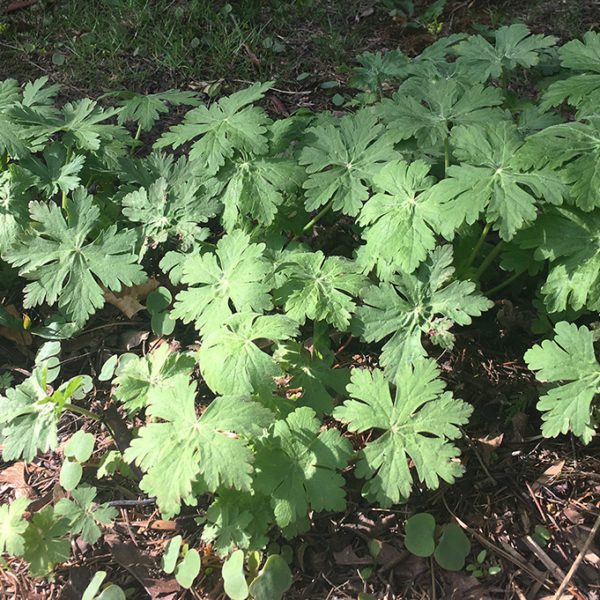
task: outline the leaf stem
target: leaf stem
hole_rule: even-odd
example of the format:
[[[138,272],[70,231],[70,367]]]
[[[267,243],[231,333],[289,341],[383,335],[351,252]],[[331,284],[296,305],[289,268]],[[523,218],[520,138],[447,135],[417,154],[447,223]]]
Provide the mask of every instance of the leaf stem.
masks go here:
[[[448,137],[447,135],[444,139],[444,177],[446,177],[446,174],[449,167],[449,144]]]
[[[483,292],[483,295],[488,296],[488,297],[494,294],[503,289],[512,283],[526,271],[524,270],[515,273],[501,283],[487,291]]]
[[[466,267],[470,267],[477,255],[491,227],[491,223],[486,223],[484,228],[468,259]]]
[[[316,216],[312,219],[304,226],[302,231],[305,232],[311,228],[325,215],[332,206],[334,200],[330,200]]]
[[[478,280],[499,253],[504,247],[504,242],[500,241],[489,253],[485,258],[477,270],[476,275],[476,279]]]
[[[63,409],[80,414],[87,417],[92,419],[97,422],[103,422],[100,416],[90,411],[67,402],[63,405]]]
[[[132,157],[135,149],[139,140],[141,133],[142,127],[141,123],[138,123],[138,125],[131,149],[130,150],[130,158]]]

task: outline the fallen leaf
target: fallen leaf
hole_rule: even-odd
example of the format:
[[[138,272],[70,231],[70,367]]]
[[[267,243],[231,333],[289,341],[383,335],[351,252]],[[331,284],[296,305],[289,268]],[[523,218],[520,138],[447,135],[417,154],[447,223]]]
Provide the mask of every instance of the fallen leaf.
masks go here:
[[[146,309],[140,302],[146,299],[148,295],[159,287],[159,283],[155,278],[150,278],[145,283],[128,286],[123,286],[120,292],[116,293],[103,286],[105,300],[116,307],[131,320],[140,310]]]
[[[564,459],[556,462],[544,471],[536,480],[531,486],[534,492],[536,492],[545,486],[549,485],[560,473],[565,463]]]
[[[110,534],[105,536],[105,540],[109,547],[113,557],[119,565],[126,569],[145,589],[149,596],[153,600],[174,600],[180,590],[180,586],[174,578],[166,578],[156,579],[152,577],[151,573],[158,571],[158,567],[154,560],[147,554],[142,554],[136,546],[132,543],[121,543],[116,535]]]
[[[136,347],[142,343],[142,342],[147,340],[150,334],[149,330],[133,330],[123,334],[121,340],[126,349],[129,350]]]
[[[8,484],[6,486],[14,489],[16,498],[24,496],[31,498],[35,495],[31,487],[25,482],[25,462],[21,461],[0,471],[0,483]]]

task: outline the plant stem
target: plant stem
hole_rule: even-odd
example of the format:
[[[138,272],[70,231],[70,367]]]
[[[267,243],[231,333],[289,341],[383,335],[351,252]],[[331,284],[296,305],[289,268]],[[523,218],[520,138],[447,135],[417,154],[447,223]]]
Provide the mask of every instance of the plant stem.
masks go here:
[[[477,270],[476,274],[476,278],[478,281],[483,273],[503,248],[505,244],[501,240],[490,252],[483,261],[479,268]]]
[[[482,293],[486,296],[490,296],[494,294],[503,289],[512,283],[526,271],[524,270],[516,272],[507,279],[501,283],[487,291]]]
[[[131,149],[130,150],[130,157],[132,157],[140,137],[142,128],[141,123],[139,123],[136,132]]]
[[[502,82],[504,95],[506,96],[508,91],[508,78],[506,70],[503,66],[502,68]]]
[[[448,136],[446,136],[444,140],[444,177],[446,177],[446,174],[449,167],[449,145]]]
[[[312,219],[304,226],[302,231],[305,232],[311,228],[326,214],[333,204],[333,200],[330,200],[316,216]]]
[[[467,267],[471,266],[481,247],[491,227],[491,223],[486,223],[486,224],[481,234],[470,255],[467,262]]]
[[[63,409],[69,410],[69,411],[77,413],[92,419],[97,422],[101,422],[102,421],[101,417],[94,413],[85,409],[72,404],[67,402],[63,405]]]

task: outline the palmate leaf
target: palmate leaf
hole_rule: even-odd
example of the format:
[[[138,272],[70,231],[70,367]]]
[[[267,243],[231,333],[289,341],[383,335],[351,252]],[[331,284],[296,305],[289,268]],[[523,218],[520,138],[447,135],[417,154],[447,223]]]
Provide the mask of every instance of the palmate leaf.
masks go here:
[[[600,208],[590,213],[584,213],[573,208],[561,207],[554,208],[538,218],[535,226],[520,233],[516,240],[521,248],[534,249],[534,258],[538,260],[550,259],[550,263],[548,276],[542,288],[545,303],[549,312],[564,311],[568,306],[576,310],[584,308],[600,312]]]
[[[91,380],[89,376],[77,376],[65,382],[54,391],[48,385],[58,374],[58,361],[54,353],[60,346],[49,343],[42,345],[36,358],[36,365],[30,377],[13,388],[8,388],[4,395],[0,396],[0,417],[2,445],[2,459],[6,462],[21,458],[30,463],[39,451],[45,452],[56,449],[58,445],[57,428],[64,404],[81,391],[89,391]]]
[[[441,181],[426,193],[442,205],[439,218],[444,227],[445,236],[454,230],[457,222],[464,220],[469,224],[475,223],[481,211],[486,211],[486,221],[494,223],[503,240],[510,240],[520,228],[536,219],[539,205],[544,203],[561,204],[567,190],[559,174],[548,168],[540,168],[528,172],[517,155],[523,143],[513,122],[501,121],[485,127],[456,127],[451,134],[451,143],[454,148],[454,154],[461,162],[461,166],[453,165],[447,170],[448,178]]]
[[[374,178],[374,188],[377,193],[371,197],[363,207],[358,218],[358,223],[366,227],[362,235],[366,245],[360,247],[357,254],[357,262],[368,271],[375,266],[379,279],[388,280],[396,268],[408,273],[412,272],[426,257],[436,244],[436,234],[441,228],[438,217],[440,208],[433,195],[427,197],[421,193],[431,187],[434,182],[434,178],[428,175],[430,166],[421,160],[409,164],[403,161],[391,161]],[[453,225],[450,219],[444,223],[444,230],[450,231]],[[461,221],[456,221],[454,228],[459,225]]]
[[[0,173],[0,253],[1,257],[15,243],[21,232],[29,225],[28,202],[32,192],[27,192],[32,180],[26,171],[22,169],[17,165],[11,164],[9,168]]]
[[[581,118],[595,114],[600,103],[600,35],[595,32],[589,31],[584,34],[583,41],[573,40],[563,45],[558,51],[562,67],[583,72],[552,83],[543,95],[540,110],[544,111],[565,101],[577,108],[577,117]]]
[[[451,245],[435,249],[428,259],[413,274],[399,273],[391,278],[389,283],[383,283],[376,287],[368,287],[360,294],[364,304],[356,310],[355,328],[364,340],[369,342],[378,341],[393,334],[383,347],[381,362],[391,380],[396,378],[405,364],[413,362],[426,354],[421,342],[421,333],[426,333],[434,343],[450,349],[453,345],[454,337],[449,330],[454,323],[461,325],[471,324],[471,316],[478,316],[494,304],[476,291],[474,282],[457,280],[447,283],[453,273]]]
[[[363,494],[369,501],[377,501],[383,508],[408,498],[414,483],[407,459],[412,459],[419,480],[431,489],[437,489],[440,478],[451,484],[465,469],[455,460],[460,451],[449,441],[461,436],[459,426],[466,424],[473,408],[444,389],[444,382],[439,378],[435,360],[418,360],[414,365],[405,364],[399,369],[395,384],[395,395],[392,401],[389,382],[379,368],[373,371],[353,369],[348,392],[354,400],[349,400],[334,410],[334,417],[348,424],[349,431],[364,432],[373,429],[382,434],[374,441],[368,442],[360,452],[356,475],[368,480],[363,489]]]
[[[177,295],[172,317],[182,319],[184,323],[194,320],[196,329],[203,334],[222,326],[232,313],[230,302],[238,312],[249,311],[264,311],[272,309],[272,302],[269,294],[270,288],[266,281],[272,268],[263,257],[264,244],[251,244],[247,235],[239,229],[221,238],[214,253],[194,254],[183,261],[183,275],[180,281],[191,286]]]
[[[395,142],[415,136],[421,146],[439,148],[443,145],[452,127],[461,124],[481,124],[502,119],[503,115],[499,109],[492,108],[503,103],[501,90],[490,87],[485,88],[479,84],[471,85],[466,88],[456,79],[412,77],[393,95],[392,99],[384,99],[376,109],[389,130],[391,136]]]
[[[561,176],[570,188],[569,201],[585,211],[590,211],[600,206],[600,116],[593,116],[579,122],[568,122],[549,127],[529,137],[519,153],[519,162],[525,167],[534,166],[539,169],[547,166],[560,171]]]
[[[67,148],[59,142],[46,146],[43,151],[44,162],[35,156],[31,155],[20,161],[20,166],[31,172],[34,176],[34,182],[37,188],[45,193],[49,199],[59,191],[66,194],[79,186],[80,180],[79,174],[84,164],[86,158],[82,155],[73,155],[67,161]]]
[[[171,145],[175,148],[200,136],[194,143],[189,154],[190,160],[200,160],[213,175],[225,162],[225,158],[231,158],[235,152],[246,152],[261,154],[267,150],[267,127],[270,121],[262,109],[247,106],[262,98],[271,86],[272,82],[256,83],[248,88],[221,99],[209,107],[200,106],[187,113],[182,124],[173,127],[155,143],[154,148],[160,148]]]
[[[70,555],[71,546],[69,540],[64,537],[69,531],[69,525],[68,520],[56,516],[52,506],[48,506],[42,510],[34,514],[32,520],[23,535],[25,544],[23,558],[30,564],[29,573],[34,578],[45,576],[51,572],[55,565],[67,561]]]
[[[342,332],[348,328],[351,315],[356,305],[352,298],[366,283],[365,277],[360,274],[358,266],[353,261],[337,256],[325,257],[321,251],[315,252],[295,253],[278,268],[285,277],[285,282],[275,293],[276,303],[282,305],[287,316],[303,324],[307,318],[316,321],[326,321]]]
[[[127,362],[113,382],[116,387],[113,392],[113,397],[123,404],[128,413],[134,413],[148,405],[150,393],[160,393],[164,390],[175,385],[181,375],[190,376],[196,364],[195,358],[187,354],[171,353],[168,344],[162,344],[157,349],[143,357],[137,357]]]
[[[196,241],[205,239],[210,232],[198,224],[205,223],[217,213],[218,203],[212,200],[199,199],[198,194],[201,185],[190,180],[180,185],[173,185],[163,177],[159,177],[147,188],[140,188],[125,195],[122,199],[123,213],[130,221],[141,223],[143,234],[150,244],[164,243],[169,237],[179,238],[184,249],[189,247]]]
[[[255,392],[269,392],[276,387],[273,378],[282,376],[281,368],[270,355],[262,351],[257,344],[260,339],[262,343],[277,342],[287,340],[298,334],[298,325],[296,321],[282,315],[268,315],[262,316],[255,313],[246,312],[233,314],[220,328],[212,330],[205,336],[198,354],[201,373],[207,384],[215,393],[249,395]]]
[[[27,528],[28,522],[21,517],[30,503],[30,499],[25,496],[21,496],[9,504],[4,504],[0,506],[0,553],[6,552],[14,556],[18,557],[22,555],[24,550],[24,543],[23,534]]]
[[[225,231],[232,231],[242,218],[249,216],[261,225],[268,226],[273,222],[279,206],[283,203],[285,196],[294,192],[301,186],[305,178],[305,170],[289,158],[262,156],[250,156],[248,157],[238,157],[226,161],[213,180],[210,193],[215,195],[224,206],[222,221]]]
[[[536,406],[543,414],[542,434],[547,437],[556,437],[561,433],[565,434],[570,431],[586,444],[590,442],[594,434],[596,422],[593,416],[592,402],[600,391],[600,364],[596,359],[593,345],[594,335],[587,327],[561,321],[555,325],[555,337],[553,341],[546,340],[525,352],[525,359],[530,369],[535,370],[538,380],[546,380],[554,384],[540,400]]]
[[[185,105],[190,106],[199,106],[202,102],[195,92],[171,89],[165,91],[146,95],[129,92],[120,92],[118,95],[125,98],[118,103],[123,109],[118,116],[117,122],[121,124],[125,123],[128,119],[135,121],[141,127],[142,131],[149,131],[160,116],[160,114],[168,112],[168,104],[175,106]]]
[[[529,68],[539,63],[539,56],[540,52],[554,45],[557,40],[554,36],[546,36],[539,34],[531,34],[530,30],[522,23],[501,27],[495,31],[495,44],[493,45],[480,35],[471,36],[466,40],[461,42],[454,48],[459,57],[456,63],[470,71],[472,80],[484,82],[491,77],[498,78],[502,75],[503,70],[513,70],[519,65],[525,68]]]
[[[182,501],[191,494],[193,482],[202,481],[208,490],[214,491],[221,486],[233,487],[238,490],[251,490],[253,454],[243,436],[258,434],[272,422],[273,415],[269,410],[243,396],[223,396],[214,400],[198,418],[195,407],[196,387],[187,376],[179,375],[174,385],[168,388],[153,390],[150,395],[147,413],[154,418],[164,421],[151,423],[140,429],[138,438],[134,439],[124,454],[125,461],[135,461],[145,473],[140,485],[149,495],[157,497],[157,503],[163,515],[172,516],[178,512]]]
[[[97,523],[108,524],[118,515],[117,510],[107,504],[98,505],[94,502],[96,494],[96,488],[86,485],[81,485],[71,491],[73,500],[63,498],[55,505],[55,515],[68,518],[71,534],[81,534],[82,539],[86,542],[92,544],[96,543],[101,535],[101,530]]]
[[[381,52],[374,53],[366,52],[357,56],[356,61],[362,66],[353,68],[353,75],[348,79],[348,84],[357,88],[374,92],[378,90],[386,79],[400,78],[406,76],[408,69],[409,59],[398,49],[389,51],[382,55]]]
[[[32,281],[25,288],[25,308],[32,307],[45,301],[53,305],[58,299],[58,305],[68,319],[82,325],[93,312],[104,305],[103,291],[98,280],[108,289],[119,292],[122,285],[141,283],[146,277],[140,265],[135,264],[136,256],[131,252],[136,239],[133,231],[117,232],[116,225],[105,230],[93,241],[88,241],[89,234],[97,225],[101,212],[93,203],[93,198],[82,188],[78,188],[67,201],[66,208],[68,219],[66,221],[58,205],[35,202],[30,203],[31,220],[36,223],[36,227],[28,229],[21,243],[6,252],[6,258],[14,267],[20,267],[20,275]]]
[[[259,494],[221,488],[216,498],[206,512],[206,522],[202,534],[202,540],[207,543],[211,543],[216,551],[220,556],[229,555],[236,548],[251,550],[263,549],[268,543],[267,533],[275,520],[268,499]]]
[[[399,157],[389,136],[383,134],[383,126],[377,122],[377,118],[369,111],[364,109],[353,115],[346,115],[336,122],[317,126],[307,130],[305,144],[300,153],[298,160],[300,164],[305,165],[309,176],[303,185],[306,191],[305,210],[312,211],[331,201],[333,209],[351,216],[357,215],[363,203],[368,197],[368,189],[374,176],[388,161]]]
[[[321,423],[309,407],[300,407],[283,420],[276,421],[271,435],[257,448],[255,484],[257,491],[269,498],[279,527],[294,530],[304,528],[309,507],[316,511],[345,509],[344,478],[335,471],[344,469],[352,452],[352,445],[333,428],[320,432]]]

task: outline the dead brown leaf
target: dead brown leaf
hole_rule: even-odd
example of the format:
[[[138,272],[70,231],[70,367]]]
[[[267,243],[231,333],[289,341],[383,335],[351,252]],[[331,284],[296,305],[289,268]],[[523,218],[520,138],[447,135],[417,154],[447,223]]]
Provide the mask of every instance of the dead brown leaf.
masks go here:
[[[146,307],[140,303],[146,299],[148,295],[159,287],[159,283],[155,278],[150,278],[144,283],[131,286],[125,286],[117,293],[111,291],[103,286],[105,300],[116,307],[130,319]]]
[[[110,534],[104,537],[106,542],[109,546],[114,559],[134,577],[145,589],[149,596],[153,600],[174,600],[180,590],[180,586],[173,577],[157,579],[152,577],[151,573],[156,572],[158,568],[154,561],[149,555],[141,553],[137,547],[132,543],[121,543],[117,535]]]
[[[35,495],[32,488],[26,483],[25,476],[25,463],[21,461],[0,471],[0,483],[7,484],[1,488],[9,487],[14,489],[16,498],[24,496],[31,498]]]
[[[354,551],[351,546],[347,546],[340,551],[333,553],[333,557],[338,565],[347,565],[351,566],[356,565],[367,565],[372,564],[373,560],[371,557],[358,557]]]
[[[533,491],[536,492],[545,486],[549,484],[559,475],[563,468],[566,461],[562,460],[557,461],[543,472],[536,480],[531,486]]]

